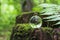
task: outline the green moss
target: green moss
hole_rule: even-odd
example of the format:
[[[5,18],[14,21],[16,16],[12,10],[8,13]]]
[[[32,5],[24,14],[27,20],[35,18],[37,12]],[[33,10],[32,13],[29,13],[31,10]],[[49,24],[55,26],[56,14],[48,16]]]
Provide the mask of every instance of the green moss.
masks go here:
[[[16,32],[15,31],[15,35],[21,35],[22,36],[23,35],[27,35],[31,33],[29,32],[33,32],[34,29],[29,25],[31,24],[17,24],[15,28]],[[53,29],[48,27],[42,27],[41,29],[45,32],[50,33],[50,35]]]
[[[57,33],[60,35],[60,32]]]
[[[31,32],[33,32],[33,28],[29,24],[17,24],[15,28],[15,32],[14,35],[16,37],[17,36],[17,40],[19,39],[20,40],[22,38],[23,39],[24,38],[25,40],[28,40]],[[15,40],[15,37],[14,40]],[[19,38],[20,38],[20,39]]]
[[[13,38],[14,40],[29,40],[29,38],[33,38],[30,36],[36,33],[33,33],[35,29],[30,26],[30,24],[27,23],[27,24],[18,24],[15,26],[14,30],[15,31],[14,34],[13,34],[14,38]],[[41,27],[41,29],[38,29],[38,30],[43,30],[41,32],[43,31],[43,33],[45,33],[46,35],[49,34],[52,37],[54,33],[53,33],[53,29],[49,27]],[[60,34],[60,32],[58,34]],[[33,34],[32,33],[33,33]]]
[[[48,27],[42,27],[42,30],[45,31],[50,30],[54,30],[52,28]]]
[[[43,32],[51,34],[50,35],[51,37],[53,34],[53,29],[49,27],[42,27]]]
[[[31,24],[17,24],[17,26],[18,28],[19,26],[18,31],[20,30],[24,30],[27,31],[32,29],[33,28],[29,25]]]

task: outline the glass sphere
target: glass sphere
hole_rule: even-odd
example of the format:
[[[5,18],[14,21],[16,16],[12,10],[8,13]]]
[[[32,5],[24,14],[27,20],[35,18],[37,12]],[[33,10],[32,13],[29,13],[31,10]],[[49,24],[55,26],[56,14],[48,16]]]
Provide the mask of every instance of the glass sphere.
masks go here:
[[[35,15],[31,17],[29,22],[32,28],[40,28],[42,24],[42,20],[39,16]]]

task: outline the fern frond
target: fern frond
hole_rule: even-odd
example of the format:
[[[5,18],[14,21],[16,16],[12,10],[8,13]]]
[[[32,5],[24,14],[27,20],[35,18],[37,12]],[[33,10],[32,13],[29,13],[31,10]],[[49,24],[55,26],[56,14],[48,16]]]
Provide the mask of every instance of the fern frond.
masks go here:
[[[60,15],[51,15],[53,16],[49,16],[42,19],[51,19],[55,18],[60,17]]]
[[[56,25],[59,25],[60,23],[60,22],[57,22]]]
[[[54,18],[47,21],[60,21],[60,17],[58,17]]]

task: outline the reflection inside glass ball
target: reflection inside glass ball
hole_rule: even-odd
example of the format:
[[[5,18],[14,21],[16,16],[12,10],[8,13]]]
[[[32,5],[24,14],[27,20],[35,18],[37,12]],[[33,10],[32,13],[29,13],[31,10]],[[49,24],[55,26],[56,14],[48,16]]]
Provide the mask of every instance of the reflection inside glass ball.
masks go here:
[[[29,22],[32,28],[40,28],[42,24],[42,20],[39,16],[35,15],[31,17]]]

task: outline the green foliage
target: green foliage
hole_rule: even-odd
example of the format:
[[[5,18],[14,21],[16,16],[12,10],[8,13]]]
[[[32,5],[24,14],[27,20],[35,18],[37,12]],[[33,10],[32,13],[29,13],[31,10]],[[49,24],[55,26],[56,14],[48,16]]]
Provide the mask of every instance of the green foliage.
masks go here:
[[[16,24],[15,23],[15,19],[18,13],[19,15],[21,13],[20,9],[21,11],[21,6],[19,2],[18,4],[19,0],[17,0],[15,3],[15,0],[11,0],[7,1],[9,0],[3,0],[5,1],[1,0],[1,11],[0,15],[1,13],[0,20],[0,27],[1,27],[6,30],[10,30],[9,28],[12,28],[12,25]],[[8,29],[6,28],[8,27]]]
[[[36,6],[37,7],[33,7],[32,11],[35,12],[40,12],[44,9],[42,7]]]
[[[20,9],[21,11],[21,7],[20,3],[18,3],[20,1],[15,2],[17,3],[14,2],[16,0],[0,0],[0,37],[1,35],[6,37],[6,40],[10,40],[9,39],[11,32],[13,25],[14,27],[16,17],[18,14],[22,14],[21,13]],[[18,9],[17,10],[17,8],[18,8]]]
[[[53,25],[59,25],[60,23],[60,13],[59,9],[60,11],[60,5],[58,5],[54,4],[54,7],[51,3],[50,7],[47,7],[50,5],[45,6],[43,5],[41,6],[45,7],[44,11],[43,9],[41,13],[43,13],[40,15],[47,15],[47,17],[42,18],[44,19],[48,19],[45,21],[50,21],[48,22],[53,21],[59,21],[59,22],[58,22],[55,24]],[[45,5],[46,5],[46,4],[45,3]]]

